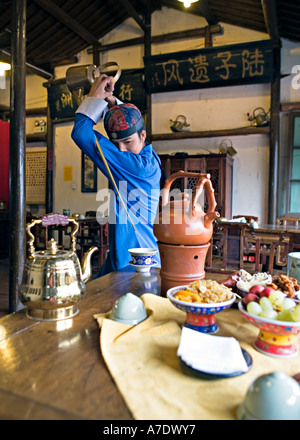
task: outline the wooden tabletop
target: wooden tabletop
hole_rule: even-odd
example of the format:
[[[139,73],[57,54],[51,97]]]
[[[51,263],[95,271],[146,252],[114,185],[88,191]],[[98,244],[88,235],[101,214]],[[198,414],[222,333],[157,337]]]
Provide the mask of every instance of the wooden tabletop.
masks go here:
[[[292,226],[287,226],[272,224],[266,224],[258,223],[258,225],[254,228],[250,225],[247,223],[230,221],[220,221],[216,223],[217,228],[218,227],[228,227],[253,230],[255,232],[262,232],[271,233],[273,232],[278,234],[283,233],[295,233],[300,234],[300,227]]]
[[[80,312],[76,317],[56,322],[42,322],[27,318],[25,309],[0,319],[0,419],[44,419],[132,420],[132,417],[121,395],[118,391],[110,375],[102,358],[99,343],[99,326],[93,314],[108,312],[117,298],[128,292],[139,295],[148,292],[160,295],[160,283],[159,270],[152,269],[149,275],[138,274],[130,267],[119,272],[115,272],[87,283],[87,293],[79,305]],[[210,278],[221,278],[216,274],[209,274]]]

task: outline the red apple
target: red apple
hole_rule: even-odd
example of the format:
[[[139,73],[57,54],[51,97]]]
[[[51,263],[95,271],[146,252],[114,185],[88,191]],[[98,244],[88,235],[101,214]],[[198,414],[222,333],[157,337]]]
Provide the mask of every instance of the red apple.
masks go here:
[[[255,301],[255,302],[259,300],[259,296],[256,294],[252,293],[248,293],[243,299],[242,302],[246,307],[248,303],[251,302]]]
[[[264,297],[269,297],[269,295],[275,290],[271,287],[267,287],[260,293],[260,297],[266,296]]]
[[[265,290],[265,287],[259,284],[253,286],[249,289],[249,293],[252,293],[260,296],[261,292]]]

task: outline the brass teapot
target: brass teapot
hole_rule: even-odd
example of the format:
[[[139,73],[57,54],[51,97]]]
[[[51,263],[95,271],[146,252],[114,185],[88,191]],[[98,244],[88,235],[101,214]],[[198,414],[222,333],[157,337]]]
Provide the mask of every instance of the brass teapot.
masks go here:
[[[94,65],[82,65],[69,67],[66,72],[66,83],[71,93],[73,94],[78,105],[80,105],[85,95],[89,93],[91,86],[95,80],[97,76],[100,76],[101,72],[107,68],[113,66],[118,70],[112,80],[115,84],[117,82],[121,74],[121,70],[116,62],[108,62],[98,67]]]
[[[186,122],[186,117],[183,115],[178,115],[175,121],[171,120],[169,121],[172,123],[171,127],[170,127],[173,132],[179,132],[183,131],[185,127],[189,127],[191,125]]]
[[[270,111],[270,109],[267,113],[262,107],[258,107],[253,111],[253,115],[251,117],[248,113],[248,120],[252,122],[252,126],[256,126],[258,127],[265,126],[269,125],[270,121],[270,115],[269,117]]]
[[[162,194],[162,209],[155,221],[154,226],[154,234],[159,242],[174,245],[188,245],[197,246],[206,244],[210,241],[213,231],[213,221],[221,215],[215,211],[216,203],[214,193],[209,174],[195,173],[182,171],[178,171],[170,176],[166,181]],[[191,195],[187,193],[180,193],[180,197],[170,200],[170,189],[174,180],[181,177],[196,178],[196,184]],[[203,190],[205,188],[208,204],[208,209],[206,214],[201,206],[197,201]]]
[[[29,249],[29,256],[26,261],[24,269],[23,280],[20,290],[20,297],[21,301],[27,308],[27,316],[33,319],[45,321],[55,321],[76,316],[79,312],[78,304],[86,292],[86,288],[85,284],[91,276],[91,256],[99,248],[95,247],[90,248],[84,256],[81,268],[76,252],[76,236],[79,226],[75,219],[59,214],[49,214],[42,217],[42,219],[36,219],[27,225],[26,231],[31,240],[28,241]],[[70,223],[73,226],[71,234],[71,250],[59,250],[56,243],[52,237],[48,242],[46,250],[35,251],[34,243],[35,237],[30,230],[36,225],[41,225],[46,228],[52,225],[60,225],[65,226]]]

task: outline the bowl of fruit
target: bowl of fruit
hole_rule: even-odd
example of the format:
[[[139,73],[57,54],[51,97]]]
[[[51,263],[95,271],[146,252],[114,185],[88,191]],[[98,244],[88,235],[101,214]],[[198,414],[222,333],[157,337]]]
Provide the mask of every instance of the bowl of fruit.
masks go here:
[[[254,344],[255,348],[259,351],[270,356],[282,358],[290,358],[298,355],[298,350],[295,341],[295,337],[300,331],[300,305],[299,301],[289,297],[283,291],[273,289],[272,287],[264,287],[257,285],[251,288],[248,293],[238,304],[239,309],[245,319],[249,321],[259,329],[259,334]]]

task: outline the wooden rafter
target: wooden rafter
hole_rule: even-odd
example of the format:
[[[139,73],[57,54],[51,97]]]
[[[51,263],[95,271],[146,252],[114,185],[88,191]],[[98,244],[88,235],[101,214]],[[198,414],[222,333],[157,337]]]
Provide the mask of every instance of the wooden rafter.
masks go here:
[[[98,39],[88,31],[79,23],[74,19],[67,13],[50,0],[34,0],[38,5],[52,15],[62,23],[70,29],[84,40],[91,45],[98,45]]]

